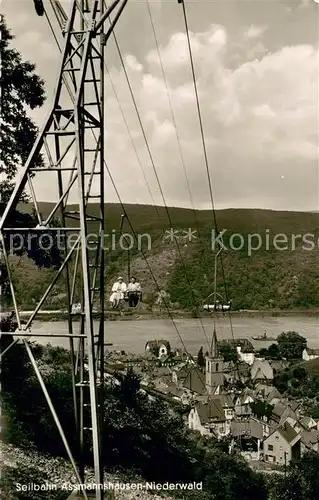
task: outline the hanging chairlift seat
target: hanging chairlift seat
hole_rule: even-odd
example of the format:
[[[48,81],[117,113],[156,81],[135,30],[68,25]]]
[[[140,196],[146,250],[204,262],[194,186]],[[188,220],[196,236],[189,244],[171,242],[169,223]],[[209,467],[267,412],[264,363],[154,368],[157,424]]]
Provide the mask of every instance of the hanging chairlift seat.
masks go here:
[[[42,17],[44,14],[44,8],[43,1],[41,0],[33,0],[35,9],[37,14],[37,15]]]
[[[219,301],[215,301],[217,302],[213,304],[203,304],[203,309],[209,312],[225,312],[231,310],[231,301],[229,301],[226,303],[220,303]]]

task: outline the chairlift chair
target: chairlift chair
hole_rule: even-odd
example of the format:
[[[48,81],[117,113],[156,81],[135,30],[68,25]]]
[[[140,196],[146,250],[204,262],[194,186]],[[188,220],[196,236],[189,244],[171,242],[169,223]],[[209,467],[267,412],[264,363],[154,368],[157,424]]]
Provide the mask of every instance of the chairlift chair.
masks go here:
[[[44,8],[43,1],[41,0],[33,0],[35,9],[38,16],[42,17],[44,14]]]
[[[202,306],[203,309],[209,312],[225,312],[230,310],[231,308],[231,299],[227,302],[225,302],[223,297],[220,294],[216,293],[216,297],[217,295],[222,300],[216,300],[214,297],[213,300],[209,300],[215,295],[215,293],[212,293],[203,301]]]

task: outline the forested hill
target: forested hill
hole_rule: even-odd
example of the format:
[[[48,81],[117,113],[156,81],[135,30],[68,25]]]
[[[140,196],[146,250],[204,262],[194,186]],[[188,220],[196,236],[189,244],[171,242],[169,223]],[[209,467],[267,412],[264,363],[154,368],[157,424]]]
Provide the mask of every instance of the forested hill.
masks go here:
[[[225,297],[224,285],[226,281],[227,296],[232,299],[234,309],[293,308],[306,308],[319,307],[319,279],[318,255],[319,221],[317,213],[303,212],[287,212],[253,209],[229,209],[216,211],[218,227],[223,236],[222,266],[218,259],[217,276],[218,292]],[[132,271],[143,283],[145,301],[150,305],[155,301],[158,288],[170,292],[171,301],[177,306],[191,308],[200,303],[213,291],[215,252],[219,248],[212,210],[196,211],[189,209],[156,207],[145,205],[124,205],[127,217],[123,222],[123,232],[133,235],[132,240],[137,236],[130,254]],[[105,209],[106,222],[107,272],[106,280],[110,282],[119,273],[127,275],[127,252],[120,247],[120,231],[122,208],[119,204],[106,204]],[[17,258],[13,259],[15,280],[21,297],[26,304],[38,299],[52,271],[37,270],[32,262],[24,257],[17,264]],[[40,209],[44,217],[51,212],[53,205],[49,203],[41,203]],[[92,215],[98,212],[98,207],[92,203],[89,210]],[[32,212],[32,205],[20,206],[21,211]],[[96,229],[93,222],[89,229],[93,234]],[[75,206],[70,205],[69,210],[77,210]],[[55,293],[62,292],[58,287]],[[174,233],[170,231],[173,225]],[[148,263],[152,270],[150,274]]]

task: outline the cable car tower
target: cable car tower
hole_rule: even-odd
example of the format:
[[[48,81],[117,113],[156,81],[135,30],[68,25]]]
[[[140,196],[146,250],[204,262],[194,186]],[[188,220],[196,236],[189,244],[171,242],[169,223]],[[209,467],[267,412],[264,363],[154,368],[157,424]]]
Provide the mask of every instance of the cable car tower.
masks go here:
[[[106,8],[104,0],[70,0],[70,9],[67,14],[59,0],[33,0],[36,13],[41,16],[45,14],[61,52],[61,56],[54,96],[48,116],[24,166],[20,169],[15,188],[0,221],[0,238],[3,258],[7,269],[18,327],[12,344],[2,352],[1,356],[19,340],[24,344],[47,401],[79,483],[85,483],[84,460],[76,461],[51,400],[31,348],[32,323],[46,302],[57,281],[64,278],[66,286],[68,321],[68,333],[60,336],[69,338],[72,371],[75,431],[79,447],[77,456],[84,457],[89,452],[86,433],[91,433],[95,479],[96,485],[103,484],[102,438],[104,367],[104,257],[103,244],[105,232],[104,203],[104,146],[105,142],[104,125],[104,52],[105,46],[128,0],[116,0]],[[38,232],[39,236],[56,230],[63,239],[62,263],[44,294],[25,324],[21,321],[17,299],[10,269],[6,234],[14,232]],[[30,200],[35,210],[38,223],[36,227],[15,228],[9,227],[9,220],[26,189],[30,194]],[[43,218],[38,207],[42,192],[37,195],[34,178],[44,180],[57,193],[57,200],[52,211]],[[82,291],[81,307],[74,309],[76,290]],[[96,236],[95,246],[88,249],[88,235],[91,230]],[[102,489],[96,488],[95,500],[103,500],[104,494]],[[98,213],[92,213],[89,206],[92,200],[98,207]],[[53,222],[58,216],[61,227],[54,227]],[[79,323],[79,332],[73,331]],[[78,323],[73,322],[74,317],[78,319]],[[85,490],[82,497],[87,498]],[[68,208],[72,202],[72,211]]]

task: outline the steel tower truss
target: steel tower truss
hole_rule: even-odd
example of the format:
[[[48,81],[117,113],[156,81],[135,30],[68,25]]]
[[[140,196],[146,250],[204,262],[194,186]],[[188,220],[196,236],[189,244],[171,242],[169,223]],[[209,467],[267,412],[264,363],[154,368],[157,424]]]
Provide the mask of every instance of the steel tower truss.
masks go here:
[[[53,29],[56,40],[61,39],[61,59],[53,102],[49,115],[36,141],[25,165],[20,169],[17,183],[0,222],[0,238],[3,258],[8,271],[13,302],[18,324],[14,342],[4,351],[1,356],[19,340],[23,342],[40,383],[79,483],[85,482],[83,461],[77,465],[47,390],[30,345],[33,321],[45,303],[57,281],[64,278],[66,285],[68,320],[68,334],[60,335],[69,338],[71,356],[75,427],[78,437],[80,456],[84,457],[86,438],[85,433],[92,432],[94,470],[96,484],[103,484],[103,469],[101,452],[102,440],[104,361],[104,257],[103,244],[105,232],[104,203],[104,48],[127,2],[118,0],[106,7],[103,0],[71,0],[70,13],[66,14],[58,0],[48,0],[53,14],[52,19],[56,25]],[[38,219],[37,227],[16,228],[16,231],[47,233],[57,230],[64,240],[63,261],[53,280],[25,324],[21,320],[18,303],[9,264],[9,252],[5,245],[5,235],[15,230],[7,223],[26,189],[29,193]],[[41,177],[56,190],[58,200],[50,214],[42,221],[39,205],[34,180]],[[82,296],[80,307],[74,308],[76,290],[81,290]],[[92,240],[88,250],[88,236],[91,226],[96,237],[92,251]],[[99,214],[90,214],[90,200],[99,206]],[[44,166],[35,168],[35,160],[41,154]],[[96,500],[103,500],[103,489],[96,489]],[[61,227],[52,228],[52,221],[59,216]],[[74,332],[74,315],[79,321],[79,332]],[[76,200],[76,209],[71,211],[67,207]],[[114,17],[110,20],[110,15],[114,10]]]

